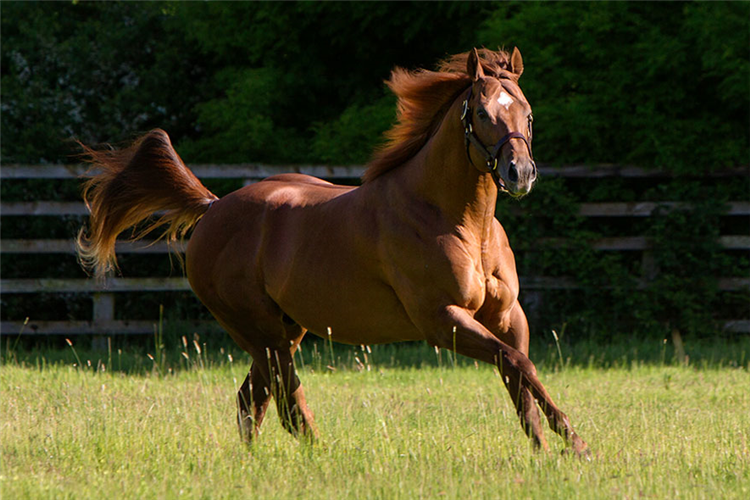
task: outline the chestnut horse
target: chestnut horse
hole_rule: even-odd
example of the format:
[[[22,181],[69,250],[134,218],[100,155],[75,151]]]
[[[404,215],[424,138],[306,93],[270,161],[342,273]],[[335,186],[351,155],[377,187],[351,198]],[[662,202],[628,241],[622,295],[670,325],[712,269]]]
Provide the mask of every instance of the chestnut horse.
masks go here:
[[[110,151],[85,150],[95,170],[85,187],[84,197],[91,212],[88,233],[82,230],[77,244],[82,263],[100,275],[116,267],[114,243],[121,231],[145,221],[156,212],[166,212],[130,238],[139,239],[151,230],[167,223],[164,235],[171,241],[193,229],[186,253],[186,272],[192,289],[236,343],[255,360],[237,396],[240,434],[248,443],[256,436],[272,396],[284,427],[294,435],[317,436],[317,430],[293,362],[293,354],[307,331],[353,345],[422,340],[498,367],[524,428],[537,446],[548,450],[536,404],[542,408],[552,429],[563,437],[577,455],[589,450],[542,384],[528,355],[529,335],[527,320],[518,301],[519,285],[513,256],[506,234],[494,216],[498,191],[517,197],[529,193],[537,174],[531,151],[531,109],[517,82],[523,70],[522,55],[484,49],[450,57],[435,71],[394,69],[388,84],[398,98],[398,121],[368,166],[361,187],[344,187],[302,174],[280,174],[238,190],[220,199],[207,190],[182,162],[164,131],[154,130],[126,150]]]

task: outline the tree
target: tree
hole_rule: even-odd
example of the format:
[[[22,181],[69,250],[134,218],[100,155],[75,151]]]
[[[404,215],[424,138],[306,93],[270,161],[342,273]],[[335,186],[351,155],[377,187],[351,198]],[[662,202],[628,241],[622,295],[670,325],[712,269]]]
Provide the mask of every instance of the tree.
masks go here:
[[[520,45],[527,61],[524,86],[534,109],[539,131],[536,150],[544,161],[562,163],[630,163],[698,174],[725,167],[747,164],[750,152],[750,3],[640,3],[616,2],[612,3],[552,3],[502,4],[496,8],[480,34],[482,42]]]
[[[70,155],[79,151],[72,138],[91,143],[128,140],[139,132],[158,126],[169,130],[178,137],[194,135],[194,108],[200,98],[199,90],[207,76],[197,51],[175,26],[164,4],[148,3],[114,3],[8,2],[2,4],[2,133],[2,154],[4,162],[70,162]]]

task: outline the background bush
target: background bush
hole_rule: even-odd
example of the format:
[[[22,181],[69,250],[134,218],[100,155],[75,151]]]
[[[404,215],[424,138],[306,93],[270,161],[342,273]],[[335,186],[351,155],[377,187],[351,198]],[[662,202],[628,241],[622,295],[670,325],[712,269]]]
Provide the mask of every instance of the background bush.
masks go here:
[[[213,163],[245,161],[362,163],[395,113],[382,83],[394,65],[432,68],[441,57],[477,46],[520,46],[526,60],[523,86],[534,107],[538,131],[536,151],[545,163],[631,163],[696,173],[747,163],[749,157],[750,75],[750,4],[742,2],[680,3],[340,3],[172,2],[42,3],[8,2],[2,5],[3,160],[7,162],[70,162],[71,145],[64,140],[75,137],[89,143],[122,141],[155,126],[166,128],[188,161]]]

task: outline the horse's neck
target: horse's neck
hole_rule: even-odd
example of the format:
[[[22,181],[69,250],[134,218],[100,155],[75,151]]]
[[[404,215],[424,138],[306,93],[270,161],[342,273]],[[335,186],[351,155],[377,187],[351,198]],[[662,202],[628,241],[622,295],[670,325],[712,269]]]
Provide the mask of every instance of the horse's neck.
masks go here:
[[[497,197],[497,189],[490,175],[481,173],[468,160],[463,135],[463,129],[459,119],[457,106],[454,104],[436,133],[419,153],[403,167],[405,185],[414,191],[414,196],[422,199],[439,208],[445,217],[477,233],[482,233],[482,239],[489,236],[489,230],[494,216]]]

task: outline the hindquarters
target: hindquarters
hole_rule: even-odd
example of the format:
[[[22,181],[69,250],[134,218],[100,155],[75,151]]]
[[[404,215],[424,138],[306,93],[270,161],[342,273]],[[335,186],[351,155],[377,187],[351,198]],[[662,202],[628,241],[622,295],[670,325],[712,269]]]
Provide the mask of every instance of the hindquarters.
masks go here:
[[[259,204],[239,204],[236,195],[230,194],[212,205],[195,229],[188,244],[186,255],[186,272],[192,289],[201,301],[241,347],[252,355],[252,344],[267,344],[268,340],[259,342],[249,337],[257,337],[265,330],[269,337],[275,333],[271,327],[264,324],[277,316],[281,318],[281,312],[265,294],[262,275],[256,267],[261,239],[263,235],[262,226],[264,207]]]
[[[308,220],[323,209],[326,202],[349,190],[308,176],[289,174],[273,177],[231,193],[212,205],[194,231],[187,249],[187,275],[193,290],[240,346],[250,352],[255,344],[263,349],[278,342],[287,344],[301,333],[301,327],[279,306],[277,290],[280,282],[300,282],[299,278],[290,271],[306,258],[305,253],[313,243],[308,238],[316,229]]]
[[[186,257],[188,278],[194,291],[222,326],[238,345],[252,356],[253,364],[237,395],[239,431],[243,440],[249,442],[257,435],[271,398],[275,400],[278,414],[285,429],[295,435],[300,433],[314,438],[317,434],[312,413],[307,405],[302,387],[293,363],[293,354],[307,331],[286,314],[268,293],[262,262],[268,234],[269,193],[261,194],[264,189],[246,188],[239,192],[231,194],[214,204],[197,226],[189,243]]]

